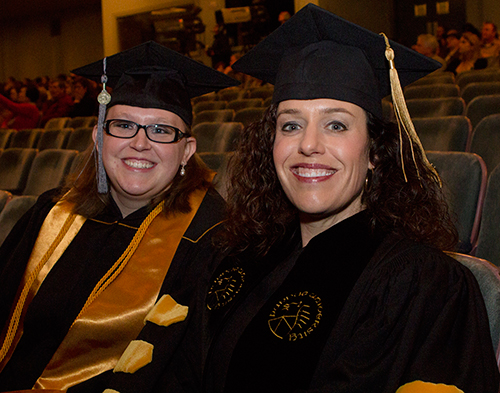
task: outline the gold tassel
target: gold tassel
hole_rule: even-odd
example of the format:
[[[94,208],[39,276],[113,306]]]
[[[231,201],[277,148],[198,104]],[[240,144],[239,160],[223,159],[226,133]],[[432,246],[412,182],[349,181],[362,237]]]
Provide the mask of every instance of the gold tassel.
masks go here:
[[[386,46],[385,56],[389,62],[390,67],[389,72],[391,88],[391,94],[396,118],[399,130],[400,140],[400,151],[402,170],[406,182],[408,182],[405,169],[402,131],[403,129],[409,140],[412,157],[416,170],[418,179],[421,180],[420,173],[416,162],[415,155],[414,146],[420,150],[424,164],[435,176],[440,186],[442,186],[441,180],[435,168],[428,160],[425,151],[417,134],[407,108],[406,103],[401,86],[398,74],[394,64],[394,51],[390,46],[388,38],[384,33],[380,33],[384,38]]]

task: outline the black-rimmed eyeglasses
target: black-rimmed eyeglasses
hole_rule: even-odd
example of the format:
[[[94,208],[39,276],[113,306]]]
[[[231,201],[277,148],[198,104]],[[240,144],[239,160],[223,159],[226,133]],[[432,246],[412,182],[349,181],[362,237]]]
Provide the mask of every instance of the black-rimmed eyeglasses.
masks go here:
[[[158,143],[174,143],[187,136],[188,134],[173,126],[161,124],[140,125],[140,124],[127,120],[115,119],[109,119],[104,124],[104,129],[106,133],[114,137],[126,139],[130,139],[136,136],[141,128],[145,130],[147,138],[152,141]]]

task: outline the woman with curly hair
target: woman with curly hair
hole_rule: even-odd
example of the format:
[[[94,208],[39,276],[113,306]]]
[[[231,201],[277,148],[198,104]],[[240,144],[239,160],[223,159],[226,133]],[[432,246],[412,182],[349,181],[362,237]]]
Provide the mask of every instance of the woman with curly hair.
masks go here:
[[[233,68],[274,85],[273,103],[262,120],[246,129],[230,164],[227,221],[219,240],[225,255],[208,280],[206,291],[200,295],[199,322],[193,324],[174,367],[169,368],[165,377],[171,392],[177,382],[189,391],[218,392],[278,392],[393,393],[407,383],[434,389],[446,384],[449,391],[498,392],[499,378],[484,303],[473,273],[442,251],[453,249],[457,236],[443,196],[438,174],[429,162],[408,118],[394,64],[398,67],[403,86],[439,68],[439,63],[352,24],[316,6],[309,4],[234,64]],[[400,127],[383,123],[381,99],[392,91]],[[203,339],[201,359],[195,362],[197,346]],[[201,363],[204,372],[196,374]]]

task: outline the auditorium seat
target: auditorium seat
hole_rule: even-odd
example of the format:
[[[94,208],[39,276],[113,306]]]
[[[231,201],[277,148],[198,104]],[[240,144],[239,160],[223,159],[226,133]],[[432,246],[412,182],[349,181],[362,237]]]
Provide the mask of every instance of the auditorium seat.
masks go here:
[[[66,125],[70,119],[69,117],[59,117],[57,118],[53,118],[48,120],[44,127],[45,130],[54,129],[59,129],[66,128]]]
[[[191,98],[191,102],[193,106],[194,105],[199,102],[206,101],[210,101],[217,100],[218,98],[217,93],[213,92],[212,92],[199,96]]]
[[[245,98],[246,94],[247,96],[248,91],[243,89],[239,87],[231,87],[220,90],[217,94],[219,100],[226,101],[228,102],[233,100]]]
[[[450,84],[455,84],[455,75],[451,72],[440,71],[438,72],[432,73],[425,77],[421,78],[414,82],[408,86],[415,86],[435,84],[444,84],[442,83]]]
[[[2,211],[5,206],[12,198],[13,197],[11,193],[7,191],[3,190],[0,190],[0,212]]]
[[[459,253],[448,252],[448,254],[470,270],[475,277],[478,284],[485,304],[489,322],[490,332],[493,347],[496,355],[497,365],[500,365],[500,276],[500,271],[498,267],[491,263],[491,261],[476,257]]]
[[[262,107],[258,108],[247,108],[241,109],[237,111],[234,117],[233,121],[242,123],[246,127],[254,122],[260,121],[267,109],[266,107]]]
[[[441,152],[431,151],[427,153],[428,159],[436,168],[442,180],[444,192],[452,212],[456,219],[456,224],[459,236],[459,245],[456,251],[464,253],[469,253],[476,244],[478,235],[481,216],[487,182],[486,181],[487,174],[486,167],[482,158],[475,154],[463,152]]]
[[[458,86],[454,84],[446,84],[441,83],[437,84],[433,84],[413,86],[409,86],[404,89],[404,95],[406,99],[429,98],[456,97],[460,97],[460,92]]]
[[[207,110],[215,110],[226,109],[226,101],[203,101],[196,103],[193,107],[193,113],[196,114],[202,111]]]
[[[226,108],[228,109],[232,109],[236,112],[239,110],[246,108],[252,108],[256,107],[258,108],[263,107],[263,99],[261,98],[247,98],[245,99],[239,99],[231,101],[230,101],[226,104]]]
[[[495,114],[484,117],[475,128],[472,134],[470,151],[481,156],[485,162],[489,173],[500,163],[500,114]]]
[[[87,147],[93,143],[92,135],[93,127],[80,127],[82,128],[77,128],[73,131],[70,134],[65,148],[71,150],[83,151],[87,149]]]
[[[37,197],[35,196],[14,196],[11,201],[8,202],[0,213],[0,245],[1,245],[19,219],[36,203]]]
[[[227,184],[227,175],[228,163],[234,152],[222,152],[218,153],[210,152],[212,153],[207,152],[203,153],[200,153],[200,156],[207,166],[211,169],[216,172],[216,175],[213,182],[214,186],[221,196],[225,199],[227,198],[228,185]]]
[[[40,151],[48,149],[61,149],[65,148],[70,135],[73,130],[72,128],[66,128],[62,129],[46,130],[41,134],[37,144],[36,148]]]
[[[43,129],[23,129],[14,133],[11,137],[10,142],[8,146],[10,148],[36,148],[39,139],[41,135],[44,131]]]
[[[231,109],[223,109],[219,110],[206,110],[195,114],[193,119],[192,126],[194,126],[197,124],[205,122],[232,122],[235,115],[235,111]]]
[[[8,129],[0,128],[0,148],[3,149],[7,148],[9,146],[10,140],[13,134],[17,131],[13,129]]]
[[[476,97],[466,106],[465,115],[470,119],[473,129],[477,126],[482,119],[487,116],[492,114],[496,114],[500,113],[500,94],[496,95],[492,95]]]
[[[71,174],[75,172],[78,168],[80,163],[82,163],[86,153],[84,152],[79,152],[74,158],[68,174]],[[91,159],[93,158],[88,158]]]
[[[464,152],[468,150],[472,127],[468,118],[464,116],[444,116],[446,117],[413,118],[413,124],[425,150],[448,151],[460,151]]]
[[[423,117],[431,117],[454,116],[464,115],[465,107],[465,101],[460,97],[445,97],[441,98],[410,99],[406,101],[409,113],[412,118]]]
[[[270,86],[265,86],[250,88],[248,91],[248,97],[251,98],[261,98],[264,100],[270,97],[272,97],[274,89],[272,85],[268,85]]]
[[[93,127],[96,123],[97,125],[97,116],[81,116],[83,117],[78,117],[70,118],[66,124],[66,128],[71,128],[75,129],[81,127]]]
[[[476,249],[474,251],[475,256],[486,259],[500,267],[500,166],[497,165],[489,175],[485,199],[484,200],[483,211]]]
[[[500,94],[500,82],[494,82],[491,81],[487,82],[479,82],[469,83],[461,92],[461,97],[465,100],[466,105],[470,102],[475,98],[480,96],[495,95]]]
[[[500,81],[500,69],[487,68],[480,70],[472,70],[463,72],[458,74],[456,78],[456,83],[459,87],[461,92],[469,83],[484,82],[489,82]]]
[[[9,148],[4,150],[0,157],[0,189],[8,191],[16,195],[21,194],[25,187],[29,172],[33,161],[37,153],[37,149]]]
[[[226,152],[235,150],[237,140],[243,130],[243,124],[236,122],[204,122],[198,124],[193,127],[193,134],[196,138],[197,142],[197,152]]]
[[[33,195],[37,196],[50,189],[59,187],[62,184],[65,177],[69,172],[72,163],[78,152],[76,150],[56,149],[48,149],[41,152],[34,158],[25,187],[23,191],[23,195]]]

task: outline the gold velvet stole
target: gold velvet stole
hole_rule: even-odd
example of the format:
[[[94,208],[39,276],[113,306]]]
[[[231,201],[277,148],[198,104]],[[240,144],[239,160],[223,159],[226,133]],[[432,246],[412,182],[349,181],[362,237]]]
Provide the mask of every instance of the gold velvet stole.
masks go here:
[[[190,194],[191,212],[186,214],[177,214],[167,218],[162,214],[157,216],[152,222],[134,254],[120,275],[96,299],[75,322],[34,387],[36,389],[57,389],[64,390],[113,368],[131,340],[135,339],[144,326],[144,318],[154,305],[171,262],[183,235],[194,217],[207,191],[198,190]]]
[[[143,328],[145,316],[155,303],[167,272],[180,242],[203,200],[207,190],[197,190],[190,195],[191,212],[186,214],[176,214],[166,218],[162,213],[156,217],[147,230],[137,249],[123,270],[118,276],[75,321],[56,352],[31,391],[64,391],[73,386],[113,368],[131,340],[135,338]],[[64,203],[57,203],[46,218],[48,231],[43,223],[39,238],[50,244],[69,214],[69,205],[63,212],[59,210]],[[64,249],[69,245],[83,223],[84,218],[81,223],[72,223],[78,226],[78,230],[74,231],[72,226],[61,243],[66,243]],[[43,269],[36,281],[38,289],[55,262],[50,266]],[[43,255],[43,251],[35,250],[40,247],[38,239],[32,254]],[[35,266],[39,259],[32,262]],[[62,255],[63,249],[57,256]]]
[[[39,263],[46,253],[61,230],[64,223],[71,213],[71,205],[60,200],[51,210],[44,221],[27,264],[26,269],[19,286],[18,292],[15,299],[9,320],[12,318],[13,310],[20,296],[21,291],[29,280],[30,275],[35,271]],[[9,350],[5,358],[0,364],[1,371],[12,355],[23,333],[23,322],[26,311],[29,305],[36,294],[46,276],[71,242],[85,222],[85,218],[81,216],[77,216],[63,238],[50,257],[39,272],[30,288],[22,310],[19,325]],[[1,338],[3,342],[6,338],[4,333]]]

